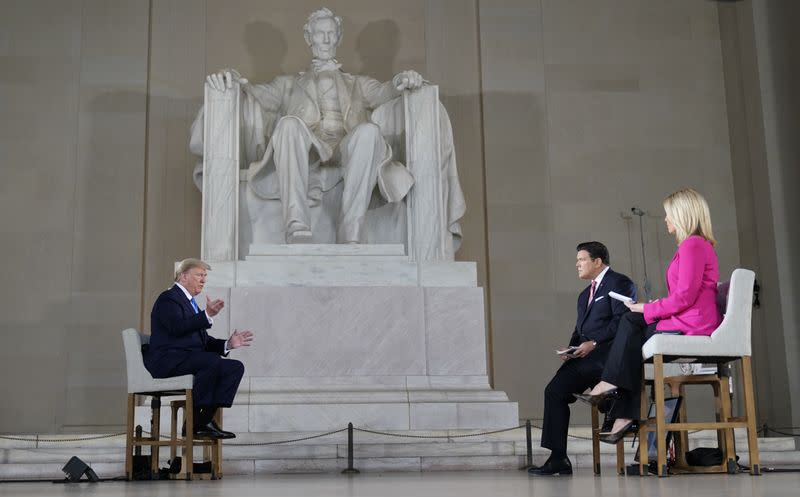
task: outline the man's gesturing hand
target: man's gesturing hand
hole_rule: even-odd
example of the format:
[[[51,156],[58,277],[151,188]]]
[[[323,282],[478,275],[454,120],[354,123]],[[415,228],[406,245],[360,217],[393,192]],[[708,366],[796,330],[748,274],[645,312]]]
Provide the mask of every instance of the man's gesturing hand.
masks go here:
[[[221,299],[216,299],[212,300],[211,298],[207,296],[206,308],[205,310],[209,317],[213,317],[221,311],[224,306],[224,301]]]
[[[245,346],[250,346],[253,338],[253,333],[248,330],[240,331],[234,330],[233,334],[229,337],[228,342],[228,349],[234,349]]]

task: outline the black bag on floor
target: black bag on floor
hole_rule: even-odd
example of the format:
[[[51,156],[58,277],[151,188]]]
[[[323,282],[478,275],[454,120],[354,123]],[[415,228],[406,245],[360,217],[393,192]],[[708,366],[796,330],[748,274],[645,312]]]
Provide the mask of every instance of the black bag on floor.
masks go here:
[[[686,460],[689,465],[694,466],[712,466],[721,465],[723,462],[723,455],[722,450],[718,448],[698,447],[686,453]]]

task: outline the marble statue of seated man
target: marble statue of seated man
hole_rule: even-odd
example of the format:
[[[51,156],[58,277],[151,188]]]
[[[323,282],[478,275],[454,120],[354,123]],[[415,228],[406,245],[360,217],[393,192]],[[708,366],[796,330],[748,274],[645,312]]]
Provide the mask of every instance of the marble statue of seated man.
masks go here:
[[[363,243],[366,213],[376,186],[386,202],[397,202],[403,199],[415,181],[407,169],[392,159],[392,149],[371,117],[375,109],[401,95],[403,90],[420,88],[424,82],[421,75],[412,70],[400,72],[390,81],[382,83],[370,77],[342,72],[335,56],[342,34],[342,20],[326,8],[311,13],[304,27],[304,37],[314,56],[309,69],[296,75],[279,76],[267,84],[251,84],[232,68],[207,76],[207,84],[215,90],[224,91],[238,81],[242,90],[242,125],[245,156],[253,158],[247,173],[249,183],[258,197],[265,200],[280,199],[286,243],[308,243],[312,239],[310,208],[320,203],[323,194],[342,182],[341,208],[338,216],[336,238],[337,243]],[[454,217],[454,229],[460,231],[457,221],[464,212],[463,197],[455,172],[445,175],[455,180],[449,196],[450,210]],[[191,149],[202,154],[202,111],[193,125]],[[452,155],[452,135],[448,119],[447,130]],[[454,156],[451,168],[455,171]]]

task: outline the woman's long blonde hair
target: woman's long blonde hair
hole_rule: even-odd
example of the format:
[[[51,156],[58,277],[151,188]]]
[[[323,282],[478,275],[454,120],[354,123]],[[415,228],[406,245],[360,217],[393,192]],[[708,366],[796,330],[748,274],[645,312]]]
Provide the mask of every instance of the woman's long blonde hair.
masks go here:
[[[676,191],[664,199],[663,206],[667,216],[675,227],[675,234],[679,244],[691,235],[698,235],[710,242],[712,246],[716,244],[713,234],[712,226],[708,204],[702,195],[693,189],[687,188]]]

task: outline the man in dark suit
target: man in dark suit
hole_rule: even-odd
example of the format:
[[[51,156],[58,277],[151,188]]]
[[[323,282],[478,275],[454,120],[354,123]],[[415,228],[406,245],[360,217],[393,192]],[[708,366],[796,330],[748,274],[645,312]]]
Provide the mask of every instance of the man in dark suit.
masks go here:
[[[187,259],[181,262],[175,276],[175,284],[158,296],[151,313],[151,335],[149,347],[144,357],[145,366],[155,378],[162,378],[190,374],[194,375],[193,391],[194,411],[194,436],[206,438],[234,438],[235,434],[223,430],[213,421],[217,407],[230,407],[244,372],[244,366],[240,361],[222,358],[231,350],[244,346],[249,346],[253,335],[250,331],[236,331],[226,340],[210,337],[206,330],[213,325],[213,317],[219,313],[224,306],[222,299],[207,299],[205,311],[199,308],[194,298],[203,290],[210,265],[198,259]]]
[[[608,249],[601,243],[594,241],[582,243],[577,246],[577,258],[576,267],[579,278],[592,281],[590,285],[579,294],[577,305],[577,322],[569,343],[569,347],[576,347],[573,352],[560,355],[563,363],[545,389],[545,402],[541,446],[551,450],[551,455],[543,465],[530,468],[528,474],[539,475],[572,474],[572,467],[566,452],[570,412],[569,405],[576,400],[573,394],[580,393],[596,384],[599,380],[621,317],[628,309],[623,303],[608,296],[610,290],[637,299],[634,283],[627,276],[610,270]]]

